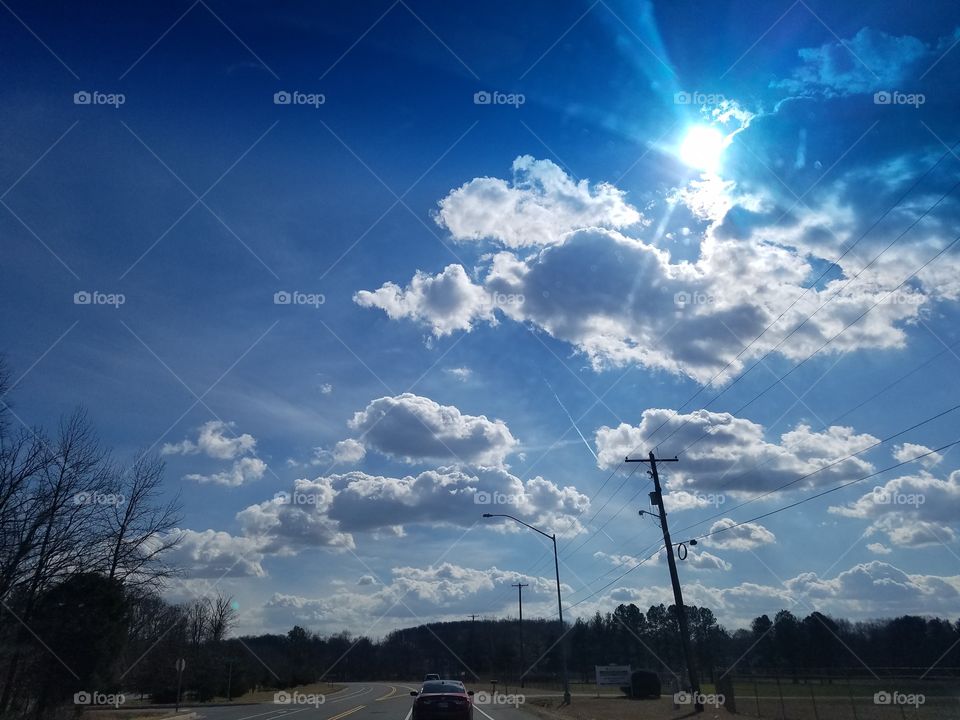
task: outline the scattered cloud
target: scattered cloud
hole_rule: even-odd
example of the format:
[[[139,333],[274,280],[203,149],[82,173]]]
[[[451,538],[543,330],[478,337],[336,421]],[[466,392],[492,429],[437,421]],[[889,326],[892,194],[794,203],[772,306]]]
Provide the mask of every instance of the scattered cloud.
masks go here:
[[[245,457],[234,461],[231,467],[227,470],[205,475],[194,473],[185,475],[184,479],[202,483],[208,483],[232,487],[238,487],[262,478],[267,468],[266,462],[254,457]]]
[[[563,234],[571,230],[586,227],[622,228],[640,223],[643,215],[624,201],[624,193],[610,184],[600,183],[591,187],[587,180],[575,181],[553,162],[524,155],[513,160],[513,181],[489,177],[475,178],[441,199],[435,218],[438,224],[446,228],[457,242],[493,239],[510,248],[552,245],[562,241]]]
[[[777,443],[765,440],[765,428],[756,422],[729,414],[700,410],[685,414],[669,409],[645,409],[638,427],[622,423],[614,428],[602,426],[595,433],[599,467],[614,468],[628,453],[644,451],[658,444],[663,453],[671,455],[683,450],[683,462],[672,468],[666,489],[675,492],[685,491],[702,493],[692,501],[685,497],[675,510],[718,503],[715,493],[743,493],[773,488],[836,462],[835,465],[792,487],[802,489],[831,483],[871,472],[874,465],[859,457],[840,462],[836,461],[879,441],[873,435],[856,433],[851,427],[831,426],[818,433],[803,423],[781,434]]]
[[[710,533],[719,533],[706,538],[703,543],[724,550],[744,551],[753,550],[764,545],[776,543],[776,536],[768,529],[757,523],[746,523],[739,525],[730,518],[723,518],[714,522],[710,529]]]
[[[233,431],[235,423],[229,423],[217,420],[207,422],[200,427],[196,441],[185,439],[179,443],[172,444],[167,443],[162,446],[161,453],[165,455],[191,455],[201,453],[214,459],[232,460],[242,455],[254,452],[256,447],[256,440],[249,434],[236,435]]]
[[[518,443],[502,420],[490,420],[485,416],[464,415],[456,406],[442,405],[428,398],[408,393],[393,397],[384,397],[371,401],[364,410],[357,412],[349,422],[350,428],[362,432],[363,446],[410,463],[432,460],[490,465],[501,465]]]
[[[954,526],[956,522],[956,508],[960,506],[960,471],[954,471],[945,479],[940,479],[925,471],[895,478],[865,494],[855,501],[846,505],[829,507],[829,512],[841,516],[871,521],[870,532],[885,534],[890,544],[896,547],[917,548],[936,546],[954,542],[958,536]]]

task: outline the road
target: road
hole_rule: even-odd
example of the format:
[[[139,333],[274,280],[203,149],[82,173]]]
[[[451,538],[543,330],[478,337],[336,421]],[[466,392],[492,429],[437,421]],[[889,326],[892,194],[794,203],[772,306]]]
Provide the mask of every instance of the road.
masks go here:
[[[271,720],[296,716],[296,720],[408,720],[413,699],[409,694],[410,690],[418,689],[416,685],[394,684],[379,682],[364,683],[348,683],[345,689],[328,696],[322,705],[280,705],[269,703],[255,705],[206,707],[188,708],[197,712],[199,717],[208,720]],[[512,707],[476,705],[474,712],[474,720],[530,720],[534,716]]]

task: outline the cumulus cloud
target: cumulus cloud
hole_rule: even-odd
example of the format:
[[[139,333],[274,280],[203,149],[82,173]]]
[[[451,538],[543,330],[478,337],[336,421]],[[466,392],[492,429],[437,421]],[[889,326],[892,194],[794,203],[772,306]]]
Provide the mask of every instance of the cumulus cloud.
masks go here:
[[[881,543],[870,543],[865,547],[871,552],[875,554],[882,555],[887,555],[892,553],[892,550]]]
[[[600,468],[617,466],[628,453],[643,452],[672,434],[661,448],[668,455],[685,448],[683,462],[670,469],[668,488],[672,492],[668,496],[678,501],[677,510],[719,503],[722,499],[712,491],[732,493],[769,489],[800,478],[879,441],[869,434],[858,434],[851,427],[831,426],[818,433],[803,423],[781,434],[777,443],[765,439],[765,428],[756,422],[727,413],[716,413],[704,410],[683,414],[670,409],[653,409],[644,410],[639,426],[622,423],[614,428],[603,426],[596,431],[595,440]],[[826,484],[871,472],[874,466],[858,456],[841,462],[793,486],[798,489]],[[672,494],[686,490],[687,496]],[[700,492],[691,499],[689,493]]]
[[[537,477],[524,481],[501,468],[479,467],[467,471],[451,466],[401,478],[385,477],[356,472],[332,476],[324,480],[333,494],[328,510],[329,517],[337,521],[340,528],[350,532],[388,529],[399,523],[406,525],[421,524],[474,526],[482,511],[506,507],[506,511],[532,523],[548,524],[559,535],[574,535],[584,530],[576,519],[589,507],[588,498],[571,486],[561,487],[541,477]]]
[[[710,533],[718,533],[705,539],[704,543],[720,549],[739,551],[753,550],[764,545],[776,543],[776,536],[768,529],[757,523],[745,523],[738,526],[735,521],[729,518],[722,518],[714,523],[710,529]]]
[[[937,612],[951,605],[955,607],[960,596],[960,577],[942,577],[919,574],[910,574],[888,563],[876,560],[857,565],[829,579],[821,578],[815,573],[804,573],[786,582],[787,587],[793,592],[806,597],[819,604],[829,601],[834,607],[849,611],[885,611],[896,606],[904,609],[922,607],[928,612]]]
[[[960,286],[951,273],[930,268],[892,299],[889,278],[896,274],[898,283],[908,254],[925,257],[928,247],[914,248],[862,272],[867,262],[859,249],[839,264],[840,273],[817,286],[808,288],[810,276],[823,260],[833,261],[857,212],[838,202],[838,186],[859,187],[848,175],[828,190],[834,194],[810,212],[781,205],[769,192],[739,190],[735,181],[695,181],[673,193],[672,203],[700,221],[699,254],[692,259],[676,259],[653,241],[630,237],[612,224],[565,222],[548,243],[536,233],[528,243],[534,250],[519,254],[520,240],[505,231],[490,236],[506,249],[483,257],[483,266],[470,275],[461,265],[449,265],[435,276],[420,270],[405,288],[389,281],[377,290],[356,292],[355,301],[363,307],[379,308],[395,319],[405,318],[429,327],[436,337],[507,319],[531,325],[575,347],[598,369],[635,363],[705,381],[729,366],[717,383],[728,381],[751,359],[771,351],[793,360],[803,359],[829,341],[825,353],[870,348],[903,348],[906,338],[903,325],[914,320],[931,297],[948,297],[943,286]],[[490,214],[525,229],[526,215],[514,215],[492,203]],[[745,345],[757,338],[748,351],[740,355]]]
[[[442,405],[428,398],[408,393],[393,397],[382,397],[369,403],[365,409],[356,413],[349,423],[350,428],[361,431],[365,447],[411,463],[431,459],[443,461],[500,465],[515,448],[517,441],[503,421],[464,414],[455,406]]]
[[[236,435],[233,430],[236,424],[216,420],[205,423],[199,430],[196,442],[186,439],[178,443],[173,444],[167,443],[162,446],[160,453],[170,455],[189,455],[201,453],[213,458],[225,460],[232,460],[242,455],[255,452],[256,440],[249,434]]]
[[[845,517],[870,520],[870,532],[885,534],[890,544],[898,547],[919,548],[954,542],[958,536],[953,527],[960,516],[960,471],[954,471],[945,479],[940,479],[925,471],[895,478],[865,494],[855,501],[846,505],[829,507],[829,512]]]
[[[177,538],[179,542],[164,554],[164,561],[177,568],[188,578],[257,577],[266,575],[261,565],[263,556],[258,543],[251,538],[234,536],[226,532],[220,532],[209,529],[201,532],[175,529],[170,532],[171,538]]]
[[[503,601],[502,592],[516,582],[525,582],[524,605],[532,613],[549,613],[555,605],[556,586],[552,577],[542,577],[493,567],[485,568],[466,567],[447,562],[429,567],[393,567],[389,577],[380,578],[382,583],[372,576],[365,576],[370,580],[326,597],[311,598],[277,592],[265,603],[264,612],[270,623],[277,627],[288,627],[292,624],[300,624],[308,627],[339,631],[346,625],[366,631],[372,618],[381,618],[383,630],[416,622],[431,622],[460,618],[473,607],[489,607],[494,601]],[[572,592],[571,587],[564,585],[566,592]]]
[[[342,441],[337,442],[332,452],[333,459],[338,463],[355,463],[360,461],[365,457],[366,449],[362,443],[354,439],[347,439]]]
[[[293,554],[306,548],[321,547],[336,549],[351,549],[355,547],[353,537],[348,533],[341,532],[336,521],[327,516],[335,494],[329,479],[308,480],[299,478],[294,484],[292,492],[280,492],[272,499],[248,507],[237,513],[237,519],[246,536],[257,539],[265,550],[279,554]]]
[[[476,178],[450,193],[440,201],[435,220],[449,231],[456,241],[472,241],[491,238],[510,248],[550,245],[561,241],[562,235],[571,230],[586,227],[620,228],[636,224],[642,220],[641,214],[624,201],[624,193],[610,184],[600,183],[591,187],[587,180],[575,181],[553,162],[524,155],[513,160],[513,181],[489,177]]]
[[[353,300],[362,307],[380,308],[392,319],[410,319],[430,326],[434,335],[440,337],[458,330],[469,330],[479,321],[496,322],[491,299],[487,291],[472,282],[461,265],[452,264],[434,276],[419,271],[406,287],[402,288],[393,282],[388,282],[375,291],[362,290],[354,294]]]
[[[911,443],[904,443],[893,447],[892,456],[899,462],[908,462],[918,458],[917,462],[929,469],[942,461],[943,457],[940,453],[933,452],[931,448],[923,445]]]
[[[268,466],[261,459],[253,457],[244,457],[235,461],[228,470],[205,475],[195,473],[184,475],[185,479],[201,483],[209,483],[231,487],[237,487],[262,478]]]

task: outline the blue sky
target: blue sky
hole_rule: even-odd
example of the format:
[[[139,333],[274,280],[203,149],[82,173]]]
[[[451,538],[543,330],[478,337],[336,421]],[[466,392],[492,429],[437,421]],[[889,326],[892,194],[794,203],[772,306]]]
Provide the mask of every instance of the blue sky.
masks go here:
[[[487,492],[511,503],[491,506],[558,532],[570,614],[671,601],[665,565],[656,558],[616,579],[656,548],[658,528],[635,513],[647,508],[645,474],[617,465],[628,450],[681,456],[663,472],[672,527],[696,525],[677,540],[751,518],[955,441],[956,416],[947,415],[868,451],[867,447],[957,403],[958,265],[951,243],[958,213],[955,111],[960,19],[955,9],[907,3],[870,7],[824,3],[505,3],[225,4],[204,1],[147,7],[11,4],[0,16],[0,53],[8,72],[0,121],[3,347],[18,383],[5,400],[24,424],[45,423],[82,404],[120,458],[148,448],[166,457],[168,490],[185,501],[177,561],[186,576],[168,590],[174,599],[221,588],[240,602],[242,631],[281,630],[293,625],[376,634],[416,621],[514,613],[511,582],[528,578],[532,612],[553,613],[550,570],[538,535],[480,521]],[[731,626],[784,607],[856,617],[953,612],[960,589],[956,527],[960,482],[955,454],[944,451],[795,508],[707,538],[680,568],[689,601],[710,606]],[[741,509],[736,505],[841,460]],[[300,293],[292,303],[276,303],[276,293]]]

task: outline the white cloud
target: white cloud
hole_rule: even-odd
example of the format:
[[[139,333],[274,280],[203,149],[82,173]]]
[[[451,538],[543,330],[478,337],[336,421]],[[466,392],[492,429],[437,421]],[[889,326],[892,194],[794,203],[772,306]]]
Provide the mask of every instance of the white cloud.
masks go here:
[[[333,449],[332,454],[334,461],[338,463],[355,463],[361,461],[365,456],[366,450],[362,443],[354,439],[348,439],[337,442]]]
[[[838,204],[836,186],[831,201],[810,212],[783,212],[773,198],[741,191],[734,182],[694,183],[674,193],[674,202],[706,223],[695,259],[676,260],[652,241],[633,238],[609,227],[563,221],[549,242],[537,235],[533,253],[516,253],[518,231],[502,231],[491,235],[509,250],[483,257],[487,273],[472,278],[461,265],[449,265],[435,276],[419,270],[405,289],[390,281],[377,290],[357,292],[354,300],[362,306],[381,308],[393,319],[408,318],[429,327],[435,336],[470,330],[479,323],[497,324],[501,318],[531,325],[577,348],[597,369],[634,363],[705,381],[730,365],[718,384],[730,380],[749,360],[771,351],[793,360],[803,359],[829,341],[824,354],[856,349],[904,347],[904,325],[916,319],[928,299],[947,295],[935,289],[945,283],[960,293],[960,285],[949,271],[937,274],[936,264],[926,271],[918,286],[901,290],[897,301],[886,300],[889,276],[903,271],[904,256],[879,264],[850,283],[851,276],[867,264],[859,249],[841,262],[839,276],[808,290],[809,278],[821,261],[835,259],[840,238],[827,246],[818,238],[840,236],[855,230],[847,221],[857,213]],[[519,210],[512,217],[491,198],[490,216],[506,226],[525,227],[529,218]],[[834,340],[836,334],[870,308],[870,313]],[[481,204],[486,197],[478,192],[471,202]],[[846,177],[837,183],[854,184]],[[757,337],[747,352],[741,350]]]
[[[576,518],[589,507],[588,498],[573,487],[561,487],[539,476],[523,481],[501,468],[479,467],[467,470],[453,467],[441,468],[402,478],[384,477],[355,472],[324,478],[333,494],[328,507],[328,514],[342,530],[352,532],[390,529],[400,523],[404,526],[418,524],[474,526],[483,511],[497,512],[502,510],[534,524],[549,525],[559,536],[572,536],[584,530]]]
[[[621,228],[639,223],[643,216],[624,201],[624,192],[604,182],[591,187],[587,180],[575,181],[550,160],[537,160],[527,154],[513,161],[513,182],[489,177],[477,178],[450,192],[439,204],[436,221],[448,230],[456,241],[472,241],[492,238],[510,248],[550,245],[560,242],[563,234],[576,228],[593,227]]]
[[[922,455],[925,456],[916,461],[926,468],[930,468],[938,464],[944,458],[941,454],[933,451],[927,446],[911,443],[904,443],[893,447],[892,456],[899,462],[908,462]]]
[[[652,409],[644,410],[639,426],[622,423],[615,428],[603,426],[596,431],[595,439],[600,467],[609,468],[619,464],[627,454],[646,451],[654,444],[660,444],[663,453],[670,455],[683,450],[683,462],[671,468],[667,497],[677,501],[676,510],[721,503],[718,491],[734,493],[769,489],[797,479],[879,441],[869,434],[858,434],[851,427],[832,426],[818,433],[803,423],[780,435],[779,442],[767,442],[763,426],[745,418],[702,410],[681,414],[671,409]],[[794,488],[801,489],[830,483],[871,472],[874,468],[869,462],[856,457],[838,463],[806,480],[795,483]],[[695,502],[675,494],[684,491],[701,493]]]
[[[445,368],[444,372],[458,380],[465,382],[471,378],[472,374],[472,369],[465,367],[455,367],[453,368]]]
[[[334,386],[329,383],[325,383],[320,386],[320,392],[325,395],[331,394],[334,390]]]
[[[429,459],[468,463],[501,465],[518,443],[502,420],[490,420],[485,416],[464,415],[456,406],[442,405],[430,399],[409,393],[393,397],[384,397],[371,401],[364,410],[357,412],[349,423],[350,428],[361,431],[365,447],[408,462],[417,462]]]
[[[885,534],[892,545],[900,547],[919,548],[954,542],[958,536],[954,526],[960,516],[960,471],[954,471],[945,479],[940,479],[925,471],[895,478],[865,494],[855,501],[844,506],[830,506],[829,512],[841,516],[871,521],[870,531]]]
[[[209,529],[201,532],[190,530],[172,530],[169,536],[179,538],[179,542],[163,555],[164,561],[182,571],[187,578],[258,577],[265,575],[261,563],[263,555],[257,542],[250,538],[233,536],[226,532],[220,532]]]
[[[892,553],[892,550],[881,543],[870,543],[865,547],[871,552],[875,554],[882,555],[887,555]]]
[[[757,523],[745,523],[738,526],[735,521],[729,518],[722,518],[714,523],[710,529],[711,533],[718,533],[707,538],[703,542],[717,548],[728,550],[741,551],[753,550],[764,545],[776,543],[776,536],[768,529]]]
[[[361,306],[382,309],[392,319],[411,319],[431,326],[434,335],[440,337],[458,330],[470,330],[476,322],[483,321],[494,323],[493,305],[488,292],[472,282],[461,265],[451,264],[435,277],[418,271],[406,288],[402,288],[390,281],[375,291],[362,290],[354,294],[354,301]]]
[[[257,539],[266,552],[289,555],[310,547],[326,547],[334,549],[351,549],[355,547],[352,536],[339,530],[337,522],[329,518],[327,514],[335,494],[330,481],[324,478],[313,481],[302,479],[295,481],[292,493],[249,506],[236,515],[246,537]]]
[[[830,579],[819,578],[816,573],[804,573],[785,583],[793,593],[809,598],[818,605],[828,602],[835,608],[848,612],[888,612],[890,608],[898,608],[900,612],[910,611],[915,612],[917,607],[922,607],[927,612],[940,612],[949,607],[955,607],[960,597],[960,578],[910,574],[888,563],[875,560],[857,565]]]
[[[198,437],[195,442],[187,439],[175,444],[165,443],[161,450],[161,454],[174,454],[189,455],[202,453],[212,458],[227,460],[231,460],[245,454],[254,452],[256,447],[256,440],[248,434],[235,435],[232,430],[235,424],[215,420],[205,423],[199,430]]]
[[[207,475],[194,473],[185,475],[184,479],[202,483],[209,483],[232,487],[238,487],[257,480],[261,479],[267,468],[266,462],[254,457],[244,457],[235,461],[229,469]]]

